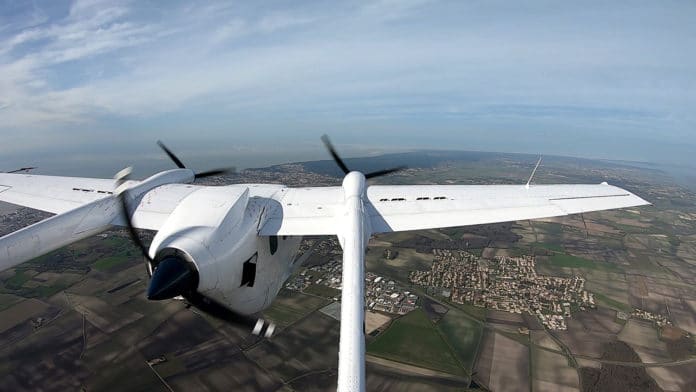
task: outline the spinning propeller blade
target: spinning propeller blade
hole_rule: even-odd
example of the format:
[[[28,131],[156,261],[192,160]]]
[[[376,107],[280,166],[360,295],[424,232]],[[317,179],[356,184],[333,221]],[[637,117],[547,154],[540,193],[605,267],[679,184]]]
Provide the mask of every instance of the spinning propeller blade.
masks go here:
[[[371,172],[365,175],[366,179],[374,178],[377,177],[389,174],[400,171],[406,169],[406,166],[399,166],[394,168],[376,171],[375,172]]]
[[[219,169],[215,169],[202,172],[194,174],[196,179],[220,175],[225,174],[233,173],[235,170],[234,168],[223,168]]]
[[[252,334],[262,337],[271,338],[277,326],[273,322],[249,315],[244,315],[230,310],[207,297],[201,295],[196,292],[191,295],[186,297],[188,303],[207,315],[222,321],[242,327],[247,330],[251,330]]]
[[[338,154],[326,134],[321,136],[321,139],[337,164],[342,170],[347,175],[350,171],[347,166]]]
[[[210,170],[194,174],[196,179],[219,175],[223,174],[227,174],[235,172],[235,168],[232,167],[228,168],[222,168]],[[178,168],[185,169],[186,167],[183,163],[170,149],[166,147],[163,142],[158,140],[157,143],[160,148],[164,151],[175,164]]]
[[[147,298],[151,300],[160,300],[173,298],[180,295],[184,296],[196,290],[198,283],[198,277],[197,273],[187,261],[175,255],[166,257],[159,262],[154,270],[148,287]],[[140,238],[132,222],[130,210],[128,205],[127,188],[125,183],[133,169],[129,167],[116,174],[115,178],[117,182],[116,196],[119,200],[122,214],[129,234],[133,242],[140,250],[145,259],[153,266],[155,260],[150,256],[147,248]]]
[[[164,143],[159,140],[158,139],[157,143],[161,149],[165,152],[176,165],[177,167],[182,168],[186,168],[182,161],[170,150],[164,145]]]
[[[33,170],[37,168],[35,167],[23,167],[18,169],[6,172],[7,173],[12,173],[27,172],[31,170]]]
[[[134,243],[139,249],[145,258],[150,262],[154,261],[149,255],[148,249],[146,247],[140,239],[133,225],[126,195],[127,195],[127,187],[124,185],[132,171],[132,167],[127,167],[117,173],[115,177],[117,186],[115,193],[119,200],[121,208],[121,212],[126,224],[126,228],[127,228],[131,238]]]
[[[348,174],[351,170],[347,166],[340,156],[338,154],[330,140],[326,134],[321,136],[322,143],[323,142],[336,163],[340,167],[344,174]],[[386,175],[406,169],[406,166],[400,166],[392,168],[376,171],[365,174],[365,178],[369,179]]]

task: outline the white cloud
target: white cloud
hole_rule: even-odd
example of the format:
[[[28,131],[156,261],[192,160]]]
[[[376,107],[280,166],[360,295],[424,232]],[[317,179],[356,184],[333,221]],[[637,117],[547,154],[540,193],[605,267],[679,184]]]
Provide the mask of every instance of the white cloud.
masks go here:
[[[314,21],[314,19],[310,17],[305,17],[276,12],[262,17],[258,24],[258,29],[259,31],[267,34],[286,29],[291,27],[295,27],[308,24]]]
[[[55,18],[27,17],[21,30],[0,29],[0,133],[21,129],[45,136],[58,129],[82,130],[88,138],[87,128],[114,129],[118,119],[139,125],[156,120],[161,128],[174,128],[180,124],[167,122],[166,114],[216,117],[232,122],[229,128],[238,128],[240,116],[266,123],[268,128],[317,124],[357,122],[376,127],[391,123],[393,129],[412,126],[414,116],[459,124],[459,128],[508,127],[513,118],[521,129],[537,127],[576,129],[581,123],[628,134],[634,123],[640,122],[638,129],[663,127],[675,134],[687,134],[696,123],[692,108],[696,102],[695,56],[690,52],[689,37],[696,36],[694,25],[687,20],[694,7],[671,11],[646,3],[630,10],[610,4],[590,10],[570,4],[554,10],[539,6],[512,10],[507,3],[428,2],[415,0],[344,3],[332,9],[323,4],[294,3],[292,8],[254,6],[248,3],[188,3],[156,9],[138,2],[79,1],[72,4],[66,16]],[[648,115],[631,119],[632,113]]]

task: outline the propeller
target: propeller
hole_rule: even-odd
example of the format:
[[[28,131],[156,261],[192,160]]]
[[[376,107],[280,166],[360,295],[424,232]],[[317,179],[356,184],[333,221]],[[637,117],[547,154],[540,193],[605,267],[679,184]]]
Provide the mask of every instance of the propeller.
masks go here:
[[[7,173],[14,173],[25,172],[36,169],[36,167],[23,167],[18,169],[6,172]]]
[[[122,215],[125,221],[127,229],[132,240],[146,259],[150,262],[155,261],[149,255],[148,250],[137,234],[137,233],[132,223],[127,200],[127,189],[125,183],[132,172],[132,167],[128,167],[118,172],[115,176],[116,184],[115,194],[119,201]]]
[[[323,142],[336,163],[340,167],[342,171],[346,174],[350,173],[351,171],[340,156],[338,154],[333,145],[330,141],[327,135],[322,135],[321,138],[322,142]],[[386,175],[406,169],[406,166],[399,166],[393,168],[381,170],[376,171],[365,174],[365,178],[368,179]]]
[[[198,285],[198,274],[194,267],[185,259],[179,255],[175,254],[166,256],[159,261],[152,274],[146,297],[151,300],[160,300],[173,298],[180,295],[185,296],[195,291]],[[155,260],[149,255],[149,251],[140,238],[132,222],[125,183],[133,169],[129,167],[117,173],[115,177],[117,185],[115,194],[119,201],[123,218],[131,239],[151,265],[155,266]]]
[[[224,174],[232,173],[236,170],[232,167],[228,168],[222,168],[216,169],[195,173],[195,177],[196,179],[214,176]],[[163,142],[158,140],[157,143],[160,148],[164,151],[175,164],[178,168],[185,169],[186,167],[183,163]]]
[[[246,330],[251,330],[253,335],[269,338],[275,333],[276,326],[274,322],[250,315],[242,315],[229,309],[209,298],[194,292],[194,294],[186,298],[189,303],[197,309],[210,316],[222,321],[242,327]]]

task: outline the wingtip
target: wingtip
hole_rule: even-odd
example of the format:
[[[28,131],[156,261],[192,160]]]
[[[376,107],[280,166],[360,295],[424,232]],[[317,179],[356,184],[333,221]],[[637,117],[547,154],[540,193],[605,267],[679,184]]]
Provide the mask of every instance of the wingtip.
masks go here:
[[[630,193],[631,195],[635,200],[635,202],[634,206],[638,207],[639,206],[651,206],[654,204],[646,200],[641,197],[634,194],[635,193]]]

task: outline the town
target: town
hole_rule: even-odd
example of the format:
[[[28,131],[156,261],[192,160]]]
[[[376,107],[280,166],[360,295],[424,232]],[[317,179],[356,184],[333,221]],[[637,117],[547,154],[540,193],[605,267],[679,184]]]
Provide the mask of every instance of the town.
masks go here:
[[[465,251],[434,249],[434,260],[430,271],[415,271],[410,274],[410,280],[414,283],[425,287],[430,292],[438,294],[458,303],[469,303],[476,306],[516,313],[526,313],[537,316],[543,325],[552,330],[567,330],[565,319],[571,316],[571,311],[577,309],[582,310],[596,307],[593,295],[584,289],[585,282],[583,278],[575,276],[569,278],[538,275],[535,268],[535,260],[534,256],[508,257],[497,257],[491,260],[483,259]]]
[[[573,312],[596,308],[595,296],[585,289],[585,279],[578,276],[560,277],[537,274],[535,257],[527,255],[516,257],[505,256],[486,259],[462,250],[433,249],[434,259],[430,271],[412,271],[409,276],[411,283],[422,287],[430,295],[443,297],[453,302],[520,314],[525,313],[536,316],[545,327],[551,330],[567,330],[566,319],[572,317]],[[330,260],[326,263],[304,267],[284,285],[289,290],[304,292],[311,286],[327,287],[336,291],[330,296],[337,302],[340,298],[339,293],[342,287],[341,274],[340,248],[336,240],[313,241],[303,240],[300,253],[314,253]],[[366,272],[365,283],[365,303],[368,310],[392,314],[403,315],[419,307],[419,296],[398,285],[395,281],[371,272]],[[666,317],[635,308],[632,313],[617,312],[617,318],[625,320],[631,317],[651,321],[659,327],[672,324]],[[383,257],[391,258],[393,251],[388,249]]]
[[[365,275],[365,300],[366,306],[370,310],[393,314],[403,315],[415,309],[418,301],[418,296],[402,288],[393,281],[368,271]],[[332,260],[325,264],[304,268],[294,279],[290,279],[285,286],[288,290],[305,291],[310,285],[323,285],[340,291],[342,287],[341,277],[342,273],[341,260]],[[339,300],[338,295],[333,300]]]

